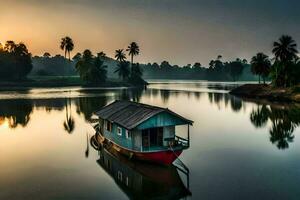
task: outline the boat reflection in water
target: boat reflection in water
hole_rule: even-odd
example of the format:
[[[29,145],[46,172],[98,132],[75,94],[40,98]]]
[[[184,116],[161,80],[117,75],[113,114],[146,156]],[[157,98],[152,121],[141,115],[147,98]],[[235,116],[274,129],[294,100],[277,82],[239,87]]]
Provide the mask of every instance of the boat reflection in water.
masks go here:
[[[113,148],[111,148],[104,144],[97,144],[94,135],[91,139],[91,144],[95,149],[99,151],[100,158],[96,161],[115,181],[122,191],[131,199],[181,199],[192,195],[188,188],[189,186],[189,178],[188,169],[184,170],[181,168],[174,165],[166,166],[155,165],[143,162],[129,160],[129,158],[119,153]],[[180,177],[179,173],[180,171],[187,181],[186,186]]]

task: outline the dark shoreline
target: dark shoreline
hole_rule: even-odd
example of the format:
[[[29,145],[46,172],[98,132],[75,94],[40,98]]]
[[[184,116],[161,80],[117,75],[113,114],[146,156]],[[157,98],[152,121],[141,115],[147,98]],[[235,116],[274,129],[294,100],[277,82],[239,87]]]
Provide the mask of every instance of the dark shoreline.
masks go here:
[[[272,85],[256,84],[247,84],[240,86],[230,91],[229,94],[243,98],[251,99],[255,100],[256,99],[264,99],[273,102],[300,102],[300,86],[298,86],[290,88],[277,88],[270,86]]]

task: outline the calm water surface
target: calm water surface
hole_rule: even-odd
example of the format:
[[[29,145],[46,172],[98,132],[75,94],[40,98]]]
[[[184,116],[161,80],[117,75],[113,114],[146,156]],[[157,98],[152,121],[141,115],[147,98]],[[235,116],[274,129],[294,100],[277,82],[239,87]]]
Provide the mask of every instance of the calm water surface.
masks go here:
[[[228,94],[228,90],[238,85],[234,83],[185,82],[166,82],[156,81],[146,90],[106,89],[107,90],[71,88],[55,89],[38,89],[15,92],[0,91],[0,199],[126,199],[131,198],[139,199],[143,197],[159,199],[286,199],[299,199],[300,165],[300,110],[298,105],[262,104],[244,101]],[[174,167],[164,168],[133,162],[104,150],[97,151],[89,143],[89,139],[95,132],[89,123],[92,113],[115,99],[126,99],[169,108],[195,122],[191,130],[191,148],[183,152],[180,158],[190,170],[188,175]]]

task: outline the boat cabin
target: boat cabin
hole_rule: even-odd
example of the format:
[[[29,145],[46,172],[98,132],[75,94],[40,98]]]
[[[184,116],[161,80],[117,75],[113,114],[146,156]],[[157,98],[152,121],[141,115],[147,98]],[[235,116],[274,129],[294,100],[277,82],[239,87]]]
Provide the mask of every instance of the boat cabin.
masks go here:
[[[119,146],[128,150],[138,152],[149,152],[167,150],[171,148],[176,149],[181,149],[182,150],[188,148],[190,144],[189,139],[189,127],[193,122],[173,112],[168,109],[129,101],[122,101],[118,100],[114,102],[102,108],[102,109],[95,113],[98,117],[99,123],[98,129],[100,134],[107,139]],[[180,137],[176,135],[175,126],[187,125],[187,138]]]

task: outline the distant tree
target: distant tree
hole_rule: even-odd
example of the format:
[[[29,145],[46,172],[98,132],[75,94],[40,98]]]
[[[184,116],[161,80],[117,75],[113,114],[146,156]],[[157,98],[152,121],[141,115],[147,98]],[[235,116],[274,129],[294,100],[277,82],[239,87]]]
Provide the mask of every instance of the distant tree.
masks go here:
[[[13,53],[13,51],[14,51],[16,47],[16,43],[13,41],[8,41],[5,43],[4,50],[9,53]]]
[[[257,55],[252,58],[251,63],[251,69],[252,73],[259,76],[259,82],[260,84],[260,79],[262,76],[264,84],[265,84],[265,78],[268,77],[269,73],[270,73],[271,63],[268,56],[263,53],[258,53]]]
[[[132,70],[130,76],[130,82],[134,84],[138,84],[140,85],[145,84],[145,82],[142,78],[143,74],[143,71],[140,66],[139,63],[137,63],[132,66]]]
[[[238,80],[238,79],[241,75],[243,71],[244,67],[244,65],[239,61],[232,61],[234,62],[230,62],[229,65],[229,73],[233,80],[234,81]]]
[[[106,57],[106,54],[102,51],[98,53],[97,54],[98,58],[101,58],[102,59]]]
[[[102,83],[106,81],[107,77],[107,71],[106,69],[107,67],[102,60],[103,57],[101,57],[97,56],[94,61],[94,63],[91,69],[90,75],[90,79],[91,83]]]
[[[0,52],[0,79],[11,80],[21,80],[25,78],[29,74],[33,67],[32,65],[31,54],[29,53],[27,48],[25,44],[21,43],[17,44],[13,41],[7,41],[3,49],[4,50]]]
[[[192,68],[194,69],[198,69],[196,70],[201,69],[202,65],[200,64],[202,63],[196,62],[193,66]]]
[[[65,59],[67,54],[68,53],[69,60],[71,60],[70,54],[71,50],[72,52],[74,48],[74,43],[72,39],[69,37],[67,36],[61,39],[60,47],[63,51],[64,50]]]
[[[126,56],[123,49],[119,49],[115,51],[115,56],[116,60],[120,62],[124,62],[126,60]]]
[[[3,52],[4,48],[2,43],[0,43],[0,52]]]
[[[215,67],[215,61],[213,60],[212,59],[209,63],[209,68],[212,69]]]
[[[124,62],[119,62],[117,66],[117,68],[114,72],[114,73],[118,73],[119,77],[122,78],[123,82],[124,81],[130,76],[130,73],[129,62],[123,61]]]
[[[242,62],[244,64],[248,64],[248,63],[247,59],[243,59]]]
[[[82,54],[78,52],[76,55],[75,53],[75,56],[71,59],[75,62],[77,62],[81,59],[82,55]]]
[[[47,58],[51,57],[51,54],[47,52],[46,51],[43,55],[43,57]]]
[[[217,60],[221,60],[223,58],[222,55],[218,55],[217,58]]]
[[[131,68],[133,64],[133,57],[139,55],[140,51],[138,44],[135,42],[133,42],[127,47],[126,52],[127,50],[130,57],[131,55]]]
[[[76,65],[76,69],[80,76],[82,80],[86,83],[90,85],[99,84],[105,82],[107,77],[107,72],[106,70],[107,66],[103,65],[103,62],[100,57],[98,57],[94,58],[91,51],[86,49],[83,53],[82,58],[78,61]]]

